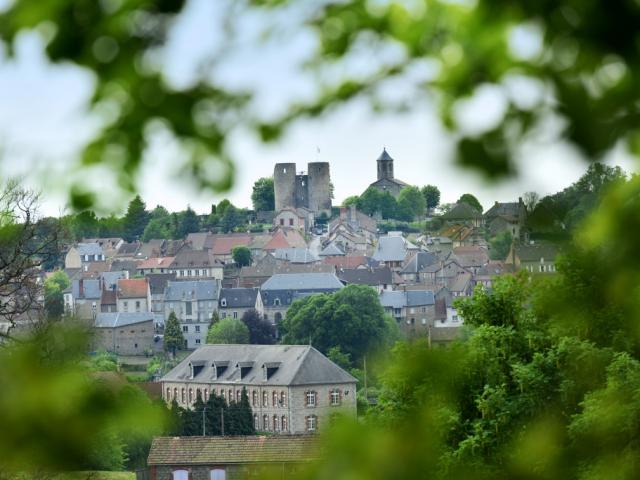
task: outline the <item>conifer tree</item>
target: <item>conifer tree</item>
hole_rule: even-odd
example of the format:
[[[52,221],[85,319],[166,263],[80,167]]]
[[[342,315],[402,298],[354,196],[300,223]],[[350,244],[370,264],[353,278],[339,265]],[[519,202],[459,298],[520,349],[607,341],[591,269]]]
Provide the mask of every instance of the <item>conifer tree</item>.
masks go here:
[[[177,350],[184,348],[185,344],[185,340],[181,330],[180,325],[174,312],[171,312],[165,326],[164,339],[164,350],[172,353],[174,357]]]
[[[206,404],[207,435],[222,435],[222,417],[227,415],[227,406],[225,400],[221,397],[212,392]]]

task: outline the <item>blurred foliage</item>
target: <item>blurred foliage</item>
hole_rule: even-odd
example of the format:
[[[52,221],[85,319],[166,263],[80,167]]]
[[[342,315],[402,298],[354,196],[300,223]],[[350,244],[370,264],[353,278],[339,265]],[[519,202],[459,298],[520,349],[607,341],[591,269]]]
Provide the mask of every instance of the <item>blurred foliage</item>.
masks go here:
[[[483,210],[482,206],[478,200],[475,196],[469,193],[465,193],[458,199],[456,203],[465,203],[470,206],[472,207],[481,213],[483,212]]]
[[[88,339],[83,329],[70,324],[42,324],[29,338],[3,345],[0,349],[0,425],[0,447],[3,452],[0,461],[2,472],[31,471],[35,470],[54,471],[65,469],[121,469],[127,460],[126,443],[134,434],[148,439],[162,433],[164,421],[163,413],[153,406],[146,396],[134,387],[128,386],[118,377],[103,373],[93,373],[84,361]]]

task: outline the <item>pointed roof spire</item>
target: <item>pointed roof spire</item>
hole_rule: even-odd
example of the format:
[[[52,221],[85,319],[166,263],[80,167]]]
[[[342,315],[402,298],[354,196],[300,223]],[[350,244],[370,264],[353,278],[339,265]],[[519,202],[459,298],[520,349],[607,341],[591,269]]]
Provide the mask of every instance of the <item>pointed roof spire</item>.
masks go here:
[[[380,161],[393,161],[393,159],[388,153],[386,150],[386,146],[385,148],[384,146],[383,151],[377,160]]]

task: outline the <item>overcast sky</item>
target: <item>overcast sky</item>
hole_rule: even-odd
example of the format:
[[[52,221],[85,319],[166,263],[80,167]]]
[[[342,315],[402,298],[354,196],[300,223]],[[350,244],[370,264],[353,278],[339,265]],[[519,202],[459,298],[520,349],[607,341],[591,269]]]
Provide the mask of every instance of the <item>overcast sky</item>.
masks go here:
[[[328,161],[330,165],[336,205],[348,196],[362,193],[376,178],[376,159],[385,146],[395,160],[395,176],[403,181],[417,185],[434,184],[440,188],[443,202],[453,202],[464,192],[474,193],[485,207],[496,201],[512,201],[526,191],[533,190],[543,195],[560,190],[579,178],[586,166],[569,146],[550,141],[530,145],[517,161],[520,172],[518,178],[490,185],[474,174],[453,165],[451,144],[428,100],[414,97],[414,111],[407,114],[382,114],[373,112],[366,101],[356,101],[321,119],[297,122],[279,143],[264,146],[248,133],[238,132],[233,137],[233,149],[237,162],[237,180],[231,192],[218,196],[200,193],[176,180],[172,150],[159,140],[150,153],[139,183],[140,193],[150,209],[161,203],[170,210],[182,210],[189,204],[198,212],[208,212],[211,204],[227,196],[237,206],[250,207],[251,186],[259,177],[270,176],[276,162],[296,162],[298,170],[305,170],[309,161]],[[36,34],[24,34],[19,41],[16,58],[9,60],[0,51],[0,145],[3,150],[0,172],[3,176],[19,174],[26,175],[27,181],[42,188],[45,193],[44,211],[49,215],[63,211],[65,203],[64,189],[57,188],[55,179],[67,176],[69,162],[91,135],[95,123],[83,112],[94,85],[91,75],[73,67],[49,65],[42,54],[42,43]],[[267,115],[276,113],[292,98],[304,98],[312,94],[311,83],[297,72],[296,65],[307,57],[314,47],[314,39],[305,33],[282,32],[278,39],[265,43],[259,51],[252,47],[262,18],[248,16],[239,22],[240,39],[236,53],[215,72],[216,77],[230,84],[251,88],[257,92],[256,107]],[[188,85],[200,61],[220,42],[219,7],[224,1],[193,0],[173,29],[170,43],[164,54],[165,72],[175,86]],[[468,120],[471,124],[478,119],[499,118],[503,104],[492,92],[486,92],[468,110]],[[618,151],[608,160],[630,171],[634,166],[622,152]],[[382,53],[363,52],[360,68],[366,69],[369,61],[379,60]],[[406,92],[415,96],[411,89],[391,85],[390,95]],[[123,204],[113,201],[114,209]]]

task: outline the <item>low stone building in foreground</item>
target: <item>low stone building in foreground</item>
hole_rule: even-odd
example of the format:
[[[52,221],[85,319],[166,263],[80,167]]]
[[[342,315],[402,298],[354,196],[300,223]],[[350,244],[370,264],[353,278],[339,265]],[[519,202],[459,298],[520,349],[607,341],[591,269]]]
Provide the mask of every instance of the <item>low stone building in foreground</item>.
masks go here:
[[[356,416],[356,379],[311,346],[303,345],[221,345],[206,345],[196,350],[160,380],[162,384],[163,399],[170,404],[174,399],[183,407],[191,408],[199,393],[205,402],[213,392],[229,401],[240,401],[242,390],[246,388],[254,419],[256,430],[281,434],[303,434],[314,433],[325,427],[336,414]]]
[[[244,478],[276,478],[283,479],[292,478],[301,465],[318,458],[316,439],[308,435],[280,435],[272,436],[200,437],[158,437],[153,440],[147,461],[148,469],[137,472],[137,480],[228,480]]]

